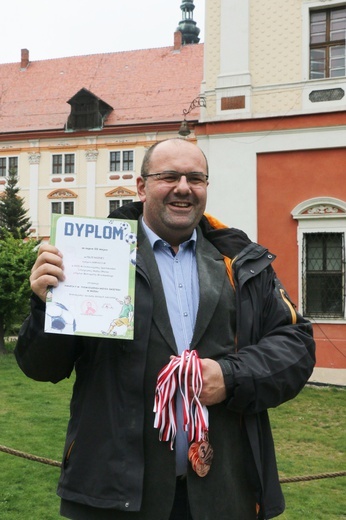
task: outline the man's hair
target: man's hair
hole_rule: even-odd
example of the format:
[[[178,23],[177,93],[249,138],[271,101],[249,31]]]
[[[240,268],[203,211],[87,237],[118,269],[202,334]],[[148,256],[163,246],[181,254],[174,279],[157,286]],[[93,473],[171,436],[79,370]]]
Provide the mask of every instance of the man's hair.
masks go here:
[[[182,138],[177,137],[177,138],[166,139],[161,141],[159,141],[152,145],[146,152],[144,156],[141,168],[141,175],[142,177],[148,174],[150,169],[151,156],[158,145],[164,142],[168,141],[185,142],[190,142]],[[209,173],[209,168],[207,159],[203,151],[199,148],[205,159],[206,165],[206,170],[207,176]]]

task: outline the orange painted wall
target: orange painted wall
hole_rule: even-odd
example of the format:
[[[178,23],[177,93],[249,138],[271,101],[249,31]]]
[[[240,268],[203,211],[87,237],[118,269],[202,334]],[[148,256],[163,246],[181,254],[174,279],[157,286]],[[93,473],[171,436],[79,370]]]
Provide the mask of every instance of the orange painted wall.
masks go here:
[[[292,209],[298,204],[310,198],[323,196],[334,197],[346,201],[346,148],[340,149],[314,150],[259,154],[257,160],[258,242],[270,249],[277,257],[274,263],[274,267],[294,302],[298,302],[298,266],[297,223],[291,216]],[[314,328],[318,348],[317,355],[317,366],[346,368],[346,325],[335,325],[317,324]]]

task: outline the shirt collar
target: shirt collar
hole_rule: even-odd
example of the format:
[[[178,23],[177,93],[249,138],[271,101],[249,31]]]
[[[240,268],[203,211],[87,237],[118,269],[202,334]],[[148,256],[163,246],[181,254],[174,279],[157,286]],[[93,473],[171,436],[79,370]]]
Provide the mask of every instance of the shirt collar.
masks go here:
[[[155,245],[160,243],[169,247],[170,247],[170,244],[169,244],[164,240],[159,237],[155,232],[151,230],[147,224],[145,223],[144,218],[142,218],[142,222],[143,228],[146,234],[151,245],[152,249],[154,249]],[[195,228],[190,238],[186,241],[179,245],[181,246],[184,250],[190,243],[193,248],[194,251],[196,247],[197,236],[197,232]]]

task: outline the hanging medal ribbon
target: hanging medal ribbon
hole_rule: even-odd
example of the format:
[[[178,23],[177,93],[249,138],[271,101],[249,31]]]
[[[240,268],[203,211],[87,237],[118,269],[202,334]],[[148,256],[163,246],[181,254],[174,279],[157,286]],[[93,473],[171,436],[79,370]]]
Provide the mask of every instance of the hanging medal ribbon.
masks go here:
[[[173,450],[177,429],[177,422],[175,400],[177,390],[182,395],[183,408],[183,428],[188,434],[188,440],[191,444],[188,453],[188,457],[194,470],[201,477],[205,476],[209,471],[213,456],[213,451],[208,438],[208,410],[206,406],[202,406],[199,399],[203,384],[201,363],[196,350],[185,350],[181,356],[174,356],[168,365],[162,368],[158,376],[155,394],[154,409],[155,416],[154,427],[159,429],[159,440],[170,442],[170,449]],[[188,392],[190,384],[192,388],[192,393]]]

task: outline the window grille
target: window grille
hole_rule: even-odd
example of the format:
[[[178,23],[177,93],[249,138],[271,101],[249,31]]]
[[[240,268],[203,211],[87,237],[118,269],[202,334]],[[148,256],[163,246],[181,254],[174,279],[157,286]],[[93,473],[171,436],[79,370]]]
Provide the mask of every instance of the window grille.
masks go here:
[[[344,233],[322,233],[304,233],[303,240],[302,271],[303,291],[303,312],[305,316],[316,318],[339,318],[344,317],[345,293],[345,256]]]

